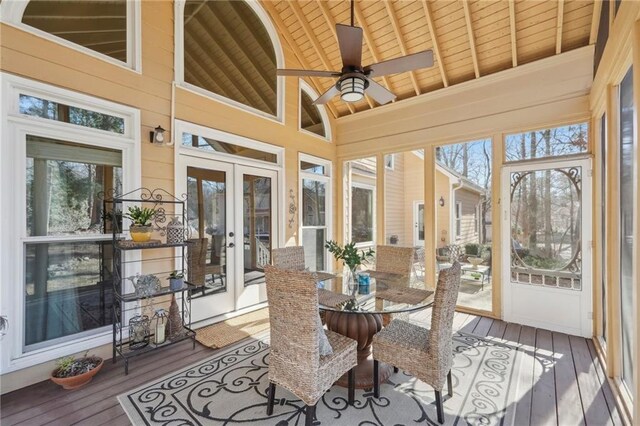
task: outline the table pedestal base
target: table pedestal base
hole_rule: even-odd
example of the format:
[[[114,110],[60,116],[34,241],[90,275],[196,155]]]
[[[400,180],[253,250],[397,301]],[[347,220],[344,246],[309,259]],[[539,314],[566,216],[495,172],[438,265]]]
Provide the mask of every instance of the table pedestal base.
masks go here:
[[[337,312],[326,311],[326,322],[328,329],[335,332],[356,340],[358,344],[357,348],[358,352],[357,354],[358,364],[355,368],[355,387],[359,389],[366,389],[373,388],[373,358],[371,352],[371,345],[373,337],[383,326],[383,320],[381,314]],[[393,367],[387,364],[379,363],[379,382],[383,383],[389,378],[393,371]],[[346,374],[336,382],[339,386],[348,387],[348,375]]]

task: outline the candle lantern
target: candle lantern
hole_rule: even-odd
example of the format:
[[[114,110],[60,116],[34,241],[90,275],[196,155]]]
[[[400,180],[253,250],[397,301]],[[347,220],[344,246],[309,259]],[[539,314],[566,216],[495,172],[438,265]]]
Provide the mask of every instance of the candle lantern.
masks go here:
[[[142,348],[148,345],[149,341],[150,331],[150,321],[148,316],[144,315],[136,315],[129,320],[129,344],[130,348],[134,350]]]
[[[168,316],[167,312],[163,309],[157,309],[152,319],[152,324],[153,322],[155,332],[154,339],[154,344],[157,345],[163,344],[166,340],[166,331],[168,320]]]

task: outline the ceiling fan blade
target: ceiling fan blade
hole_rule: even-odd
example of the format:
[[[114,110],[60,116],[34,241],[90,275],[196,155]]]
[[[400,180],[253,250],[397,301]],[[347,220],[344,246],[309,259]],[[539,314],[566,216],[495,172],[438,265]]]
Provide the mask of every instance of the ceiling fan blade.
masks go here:
[[[338,72],[331,71],[313,70],[289,69],[277,69],[277,76],[298,76],[305,77],[303,76],[316,77],[329,77],[327,78],[339,77],[341,74]]]
[[[340,92],[336,85],[334,85],[326,91],[319,97],[313,102],[313,105],[325,104],[328,102],[335,96]]]
[[[397,96],[391,92],[381,85],[376,82],[372,79],[368,79],[369,85],[365,91],[367,95],[368,95],[381,105],[383,105],[394,100]]]
[[[433,53],[430,49],[425,51],[401,57],[369,65],[363,69],[366,75],[371,77],[376,76],[380,76],[405,72],[421,68],[425,68],[433,66]]]
[[[361,68],[362,48],[363,32],[362,28],[340,24],[336,24],[336,31],[343,64],[343,66],[351,66],[357,68]]]

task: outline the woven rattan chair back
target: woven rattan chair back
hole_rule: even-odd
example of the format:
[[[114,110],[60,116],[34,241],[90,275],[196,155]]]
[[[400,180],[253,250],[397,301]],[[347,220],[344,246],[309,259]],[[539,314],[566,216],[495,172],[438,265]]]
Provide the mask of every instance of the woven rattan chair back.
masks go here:
[[[270,345],[271,349],[269,367],[269,377],[274,376],[279,383],[289,380],[295,381],[296,377],[290,377],[293,371],[307,371],[311,376],[319,368],[318,309],[318,290],[311,273],[304,271],[285,270],[271,265],[265,265],[265,271],[267,295],[269,306],[271,340]]]
[[[301,271],[305,269],[304,247],[300,246],[292,246],[272,250],[272,259],[273,265],[281,269]]]
[[[204,286],[205,284],[207,254],[208,240],[207,238],[202,238],[198,239],[192,239],[188,240],[189,245],[187,251],[187,264],[188,280],[190,284],[197,286]]]
[[[442,371],[442,380],[451,368],[452,358],[452,327],[459,287],[460,286],[461,266],[459,262],[454,262],[450,268],[442,269],[439,273],[438,281],[434,297],[432,312],[432,316],[427,356],[430,362],[439,366],[438,370]]]
[[[413,267],[414,255],[414,247],[403,247],[387,245],[378,245],[376,248],[376,272],[391,273],[406,276],[410,276]]]

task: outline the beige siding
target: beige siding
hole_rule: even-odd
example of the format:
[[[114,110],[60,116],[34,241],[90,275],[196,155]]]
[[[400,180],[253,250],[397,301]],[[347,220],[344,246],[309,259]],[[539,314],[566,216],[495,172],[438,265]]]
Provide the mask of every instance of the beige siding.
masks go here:
[[[406,174],[408,170],[405,166],[405,153],[394,154],[394,170],[385,169],[385,244],[390,244],[390,239],[391,235],[398,235],[398,240],[397,245],[406,246],[412,244],[412,235],[406,233],[405,220],[406,222],[404,211],[406,207],[405,202],[405,189],[407,185],[407,179]]]
[[[454,193],[455,203],[459,202],[462,203],[461,235],[455,239],[456,243],[463,246],[469,243],[477,243],[479,240],[479,235],[475,232],[474,219],[477,205],[480,201],[480,195],[476,192],[462,188],[455,191]]]
[[[448,245],[453,237],[451,234],[451,217],[453,210],[453,206],[451,200],[451,186],[453,183],[448,176],[438,171],[436,174],[436,208],[437,216],[436,228],[437,246],[442,247]],[[442,196],[445,201],[445,206],[440,206],[439,201]]]

